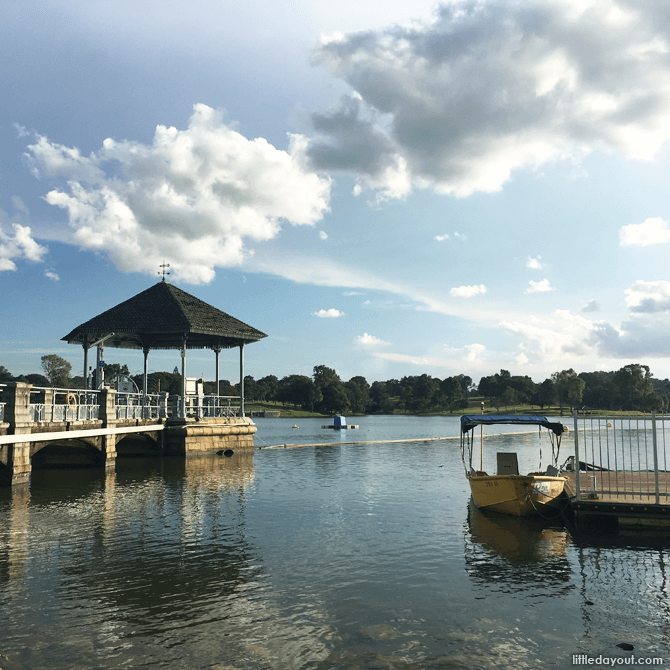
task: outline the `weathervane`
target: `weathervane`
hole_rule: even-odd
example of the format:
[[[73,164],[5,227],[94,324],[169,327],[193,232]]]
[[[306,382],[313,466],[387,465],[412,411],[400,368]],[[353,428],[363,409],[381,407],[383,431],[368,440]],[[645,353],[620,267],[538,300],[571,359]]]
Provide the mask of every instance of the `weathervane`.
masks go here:
[[[158,273],[159,275],[162,274],[162,281],[165,282],[166,280],[166,275],[169,276],[171,272],[167,272],[167,268],[169,268],[171,264],[167,264],[164,262],[163,264],[159,266],[161,269]]]

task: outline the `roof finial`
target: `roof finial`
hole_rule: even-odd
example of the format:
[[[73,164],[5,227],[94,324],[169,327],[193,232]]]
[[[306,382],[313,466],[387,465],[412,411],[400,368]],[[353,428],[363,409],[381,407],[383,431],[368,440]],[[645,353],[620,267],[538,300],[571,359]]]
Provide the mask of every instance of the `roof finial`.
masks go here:
[[[166,272],[168,267],[169,269],[170,265],[169,263],[167,264],[164,262],[163,264],[159,266],[161,269],[158,273],[159,275],[162,274],[162,281],[165,282],[166,280],[166,275],[170,276],[170,272]]]

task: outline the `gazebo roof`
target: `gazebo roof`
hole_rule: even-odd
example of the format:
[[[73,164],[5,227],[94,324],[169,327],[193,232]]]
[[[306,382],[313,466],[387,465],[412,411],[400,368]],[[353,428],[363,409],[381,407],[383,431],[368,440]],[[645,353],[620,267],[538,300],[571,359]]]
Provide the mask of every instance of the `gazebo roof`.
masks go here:
[[[257,341],[268,335],[219,310],[173,285],[163,281],[80,325],[62,339],[72,344],[80,344],[88,347],[103,339],[105,347],[137,349],[181,349],[185,340],[187,349],[202,348],[230,348]]]

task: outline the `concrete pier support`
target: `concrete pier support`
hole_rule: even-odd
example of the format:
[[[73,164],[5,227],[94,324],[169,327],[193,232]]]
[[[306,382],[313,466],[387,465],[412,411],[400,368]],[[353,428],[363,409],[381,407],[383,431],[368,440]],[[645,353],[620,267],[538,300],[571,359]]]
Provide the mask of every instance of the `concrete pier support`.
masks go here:
[[[116,391],[108,388],[103,388],[101,391],[99,417],[102,421],[103,428],[112,428],[116,426],[118,421],[116,414]],[[104,460],[105,468],[110,469],[114,469],[117,454],[116,447],[118,435],[106,435],[101,437],[101,450]]]
[[[222,450],[232,449],[234,451],[244,449],[254,449],[254,435],[258,430],[250,418],[242,417],[234,417],[229,419],[223,418],[193,422],[167,423],[165,433],[165,453],[171,455],[187,455],[192,454],[215,453]]]
[[[27,484],[29,480],[31,470],[30,455],[30,443],[22,443],[19,436],[31,433],[33,424],[30,414],[30,391],[33,385],[20,382],[8,382],[7,387],[7,397],[5,403],[5,420],[8,424],[8,435],[17,435],[17,443],[6,445],[0,458],[5,466],[2,470],[3,483],[12,485]]]

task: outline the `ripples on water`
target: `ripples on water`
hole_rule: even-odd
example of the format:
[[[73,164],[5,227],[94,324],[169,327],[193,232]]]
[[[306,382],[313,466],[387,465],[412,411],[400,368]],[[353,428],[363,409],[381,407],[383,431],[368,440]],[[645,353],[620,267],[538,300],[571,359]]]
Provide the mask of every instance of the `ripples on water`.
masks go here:
[[[340,441],[457,435],[455,421],[416,419],[383,423],[360,418],[361,431],[319,432],[322,420],[302,421],[300,430],[287,421],[258,420],[261,445],[328,440],[330,446],[256,451],[253,455],[182,460],[118,459],[114,474],[95,471],[34,471],[30,490],[0,491],[0,655],[2,669],[157,667],[231,669],[502,668],[572,667],[572,654],[625,656],[616,643],[631,642],[637,655],[662,656],[668,661],[669,620],[664,540],[616,539],[577,545],[563,529],[508,517],[484,515],[470,505],[457,440],[365,445],[336,444]],[[496,437],[498,449],[517,448],[523,470],[537,468],[537,436]]]

